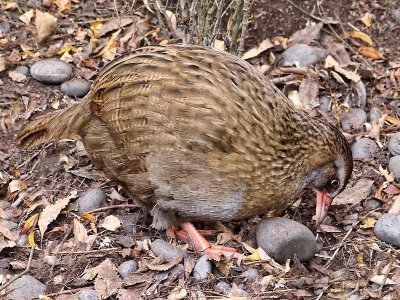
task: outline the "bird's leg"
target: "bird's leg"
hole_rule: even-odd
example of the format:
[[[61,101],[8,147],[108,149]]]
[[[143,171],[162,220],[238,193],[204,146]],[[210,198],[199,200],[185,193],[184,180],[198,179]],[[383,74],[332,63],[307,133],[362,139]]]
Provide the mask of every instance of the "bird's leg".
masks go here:
[[[242,255],[236,252],[235,248],[229,248],[229,247],[213,245],[208,242],[195,227],[192,223],[188,222],[182,222],[180,225],[187,237],[194,245],[196,249],[204,254],[208,257],[215,260],[219,261],[223,255],[228,258],[242,258]]]
[[[172,225],[168,227],[166,231],[168,237],[172,239],[180,238],[186,242],[189,242],[190,240],[185,232],[186,231],[180,230],[175,226]],[[212,236],[216,235],[217,231],[213,230],[196,230],[203,236]]]

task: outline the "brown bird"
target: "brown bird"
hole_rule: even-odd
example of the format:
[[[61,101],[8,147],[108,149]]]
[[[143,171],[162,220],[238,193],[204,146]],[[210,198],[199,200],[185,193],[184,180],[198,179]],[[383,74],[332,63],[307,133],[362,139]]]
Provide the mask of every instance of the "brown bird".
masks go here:
[[[325,121],[296,110],[288,99],[264,76],[246,61],[227,53],[200,46],[167,45],[141,48],[120,56],[102,69],[87,96],[79,103],[69,108],[42,116],[23,127],[17,136],[17,140],[23,147],[31,147],[47,141],[80,136],[93,163],[109,177],[123,186],[152,209],[154,227],[170,229],[179,224],[186,235],[198,249],[209,255],[232,254],[232,249],[210,245],[196,230],[190,221],[228,221],[241,219],[272,211],[281,211],[294,201],[303,189],[309,188],[317,191],[316,223],[322,222],[333,198],[345,188],[352,171],[352,158],[349,144],[340,132]]]

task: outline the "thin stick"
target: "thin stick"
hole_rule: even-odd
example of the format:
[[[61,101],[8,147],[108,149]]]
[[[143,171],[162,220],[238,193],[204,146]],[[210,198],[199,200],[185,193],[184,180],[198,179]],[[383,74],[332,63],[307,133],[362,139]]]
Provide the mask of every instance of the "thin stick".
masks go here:
[[[335,257],[341,248],[345,241],[353,230],[354,227],[352,227],[347,233],[342,240],[338,246],[334,253],[325,265],[325,267],[328,267],[329,265]]]
[[[84,213],[90,214],[99,212],[104,211],[105,211],[116,208],[141,208],[137,205],[133,204],[121,204],[119,205],[115,205],[104,207],[99,208],[89,211],[88,211]]]
[[[245,36],[247,32],[249,10],[250,6],[250,1],[248,0],[244,0],[243,5],[243,10],[242,8],[243,13],[242,20],[242,29],[241,34],[239,47],[238,51],[238,55],[240,58],[243,54],[245,49]]]
[[[34,244],[31,248],[30,254],[29,257],[27,266],[25,270],[19,274],[10,279],[6,284],[0,286],[0,292],[6,288],[12,283],[23,276],[24,275],[30,271],[33,255],[35,247]]]

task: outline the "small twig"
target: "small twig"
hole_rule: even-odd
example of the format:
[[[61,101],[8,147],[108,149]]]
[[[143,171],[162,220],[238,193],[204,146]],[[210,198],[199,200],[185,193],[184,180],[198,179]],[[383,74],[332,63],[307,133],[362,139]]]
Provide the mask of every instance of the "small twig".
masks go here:
[[[349,293],[345,295],[345,299],[349,299],[351,295],[352,296],[354,294],[356,294],[359,290],[359,281],[357,281],[356,287]]]
[[[330,266],[329,265],[336,256],[339,251],[343,245],[345,241],[353,230],[354,227],[352,227],[347,233],[344,237],[340,243],[337,247],[337,248],[334,253],[328,261],[324,266],[326,267]]]
[[[271,82],[275,84],[275,85],[287,82],[295,79],[296,77],[295,75],[291,74],[289,74],[289,75],[281,77],[271,79]]]
[[[122,204],[120,205],[113,205],[105,207],[98,208],[90,211],[85,212],[85,213],[90,214],[99,212],[117,208],[141,208],[137,205],[133,204]]]
[[[105,249],[101,249],[84,251],[73,251],[75,252],[67,251],[61,252],[61,251],[56,254],[60,255],[72,255],[85,254],[89,254],[105,252],[113,252],[118,253],[116,252],[120,252],[123,250],[120,248],[109,248]]]
[[[27,266],[25,270],[19,274],[10,279],[6,284],[0,286],[0,292],[6,288],[12,283],[23,276],[30,271],[33,255],[35,249],[35,245],[34,244],[31,248],[30,254],[29,257]]]
[[[243,10],[242,8],[243,13],[242,20],[242,28],[239,46],[238,51],[238,55],[240,58],[243,54],[245,49],[245,36],[247,32],[248,21],[250,4],[250,0],[244,0],[243,5]]]

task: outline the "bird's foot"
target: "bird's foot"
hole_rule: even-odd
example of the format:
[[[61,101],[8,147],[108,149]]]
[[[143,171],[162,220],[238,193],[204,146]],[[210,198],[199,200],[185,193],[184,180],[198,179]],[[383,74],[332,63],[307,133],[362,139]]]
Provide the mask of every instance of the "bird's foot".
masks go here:
[[[215,245],[210,244],[203,236],[195,227],[192,223],[188,222],[184,222],[180,224],[180,225],[184,232],[185,236],[189,241],[193,243],[194,247],[200,252],[207,256],[210,260],[211,259],[218,261],[224,257],[229,258],[233,258],[242,259],[245,257],[239,253],[233,248],[223,246]]]

